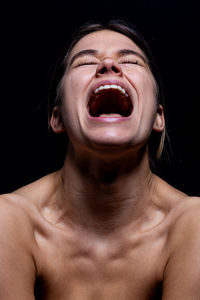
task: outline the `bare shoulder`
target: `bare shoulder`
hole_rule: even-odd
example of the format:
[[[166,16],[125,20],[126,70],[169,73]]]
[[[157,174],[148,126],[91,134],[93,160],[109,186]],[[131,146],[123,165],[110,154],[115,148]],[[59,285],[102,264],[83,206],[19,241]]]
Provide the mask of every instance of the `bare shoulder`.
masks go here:
[[[50,198],[50,196],[54,180],[53,181],[54,175],[50,174],[50,175],[45,176],[38,180],[32,183],[22,187],[15,191],[11,193],[0,195],[0,222],[2,225],[2,222],[9,223],[7,228],[11,228],[12,226],[17,229],[17,228],[22,227],[22,231],[23,233],[27,232],[33,228],[33,223],[36,216],[37,218],[37,212],[42,204],[45,200]]]
[[[183,197],[179,203],[174,206],[173,210],[174,216],[175,214],[174,222],[172,222],[172,224],[169,235],[170,240],[172,241],[174,246],[180,242],[182,239],[182,243],[185,240],[192,239],[197,236],[200,238],[200,197],[193,197],[185,196],[187,197]],[[200,243],[200,239],[199,240]]]
[[[30,204],[26,205],[25,199],[14,193],[6,194],[0,196],[0,235],[1,241],[6,241],[3,245],[1,242],[1,247],[0,251],[4,251],[2,245],[6,248],[12,249],[14,247],[18,247],[22,250],[31,253],[34,243],[34,235],[33,224],[29,210],[27,207],[31,206]]]
[[[29,184],[18,189],[11,193],[0,195],[0,232],[1,234],[5,227],[5,230],[9,236],[9,232],[16,232],[15,237],[22,236],[25,243],[34,247],[35,239],[35,233],[39,227],[44,229],[46,223],[44,221],[41,211],[49,202],[56,189],[56,180],[57,176],[56,173],[52,173],[41,178]]]
[[[191,214],[194,214],[198,216],[200,208],[200,197],[192,197],[175,188],[169,184],[165,181],[158,177],[156,178],[157,182],[157,189],[156,191],[157,195],[157,199],[159,199],[159,201],[157,201],[157,205],[163,209],[164,210],[172,230],[180,223],[182,219],[189,218]]]
[[[20,197],[15,195],[11,193],[11,194],[0,195],[0,231],[1,237],[5,235],[6,237],[7,235],[7,240],[10,235],[12,235],[12,240],[18,239],[22,239],[27,241],[27,243],[30,242],[30,237],[31,237],[30,233],[32,232],[32,228],[29,216],[26,211],[22,204],[22,200],[20,204]]]
[[[198,215],[200,218],[200,197],[193,197],[185,195],[184,196],[179,198],[181,199],[173,206],[172,211],[176,216],[175,224],[173,225],[177,225],[175,227],[185,223],[188,220],[186,219],[190,219],[191,222],[194,217],[194,221]]]
[[[168,259],[164,270],[163,279],[163,295],[162,299],[166,300],[171,299],[181,299],[185,300],[192,299],[199,299],[200,291],[199,283],[200,281],[200,261],[199,257],[200,241],[200,197],[184,197],[180,203],[173,208],[176,217],[172,223],[169,230],[167,247],[168,251]]]
[[[24,210],[22,205],[20,205],[20,197],[14,194],[15,193],[11,193],[9,194],[4,194],[0,195],[0,219],[2,222],[7,220],[8,218],[11,222],[9,223],[11,224],[15,222],[18,218],[19,222],[26,217],[25,216]],[[11,219],[12,220],[14,221],[12,223]]]
[[[54,190],[55,175],[50,175],[36,181],[13,192],[12,193],[0,195],[0,299],[31,300],[35,299],[34,292],[35,280],[38,275],[40,256],[39,247],[37,241],[38,231],[42,234],[47,231],[47,226],[40,214],[40,208],[47,202]],[[11,285],[13,289],[9,289]]]
[[[200,197],[192,197],[187,195],[176,189],[164,181],[159,179],[158,178],[159,188],[159,204],[165,212],[164,222],[160,224],[162,229],[163,227],[167,236],[167,246],[165,250],[168,252],[168,256],[170,257],[171,253],[175,253],[176,250],[180,247],[185,249],[189,249],[189,245],[193,247],[197,247],[199,252],[200,246]],[[195,243],[189,243],[192,239]],[[199,245],[197,244],[199,239]]]
[[[33,242],[33,232],[30,220],[22,206],[18,206],[14,195],[1,195],[0,198],[0,272],[0,298],[3,299],[30,300],[34,299],[34,284],[36,271],[32,248]],[[11,285],[13,289],[10,289]]]
[[[0,195],[0,215],[4,215],[5,218],[11,215],[18,216],[15,218],[19,220],[23,219],[23,223],[30,221],[30,217],[33,212],[34,208],[39,208],[42,203],[51,198],[51,194],[55,191],[54,184],[56,175],[54,173],[45,176],[31,183],[21,187],[11,193]],[[20,218],[17,217],[20,216]]]

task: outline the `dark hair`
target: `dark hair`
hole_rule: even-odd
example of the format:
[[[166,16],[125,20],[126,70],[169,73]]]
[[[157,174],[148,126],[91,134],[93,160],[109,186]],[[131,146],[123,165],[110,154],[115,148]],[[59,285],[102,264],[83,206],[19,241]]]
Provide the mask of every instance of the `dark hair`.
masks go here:
[[[51,115],[54,107],[61,104],[62,96],[62,91],[61,82],[65,72],[68,64],[68,60],[72,50],[78,41],[85,36],[90,33],[103,30],[111,30],[122,34],[128,37],[142,50],[145,55],[147,59],[148,64],[154,78],[156,84],[157,90],[156,98],[157,104],[161,104],[164,108],[164,96],[162,84],[156,64],[155,60],[147,43],[142,34],[133,25],[128,22],[121,19],[116,19],[106,22],[94,22],[86,23],[77,29],[71,39],[68,43],[56,66],[49,90],[48,105],[48,116],[50,122]],[[149,152],[150,162],[154,165],[156,161],[160,158],[163,151],[164,143],[166,137],[168,140],[168,136],[166,133],[166,126],[162,133],[152,132],[148,145],[149,145]]]

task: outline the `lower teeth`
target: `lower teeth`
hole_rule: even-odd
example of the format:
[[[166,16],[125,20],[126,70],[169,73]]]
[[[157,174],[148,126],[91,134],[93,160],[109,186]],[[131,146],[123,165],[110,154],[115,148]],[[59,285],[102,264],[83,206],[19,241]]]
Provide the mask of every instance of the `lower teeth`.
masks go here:
[[[108,114],[100,114],[99,117],[121,117],[121,115],[119,114],[114,113],[110,113]]]

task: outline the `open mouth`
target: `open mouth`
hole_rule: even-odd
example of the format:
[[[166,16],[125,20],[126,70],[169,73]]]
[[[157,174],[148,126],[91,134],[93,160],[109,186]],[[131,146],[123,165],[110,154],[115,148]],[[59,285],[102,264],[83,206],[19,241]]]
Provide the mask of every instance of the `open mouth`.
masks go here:
[[[133,110],[133,105],[129,95],[128,94],[125,90],[125,89],[118,85],[101,85],[91,94],[88,105],[88,110],[89,114],[93,117],[126,117],[130,116]]]

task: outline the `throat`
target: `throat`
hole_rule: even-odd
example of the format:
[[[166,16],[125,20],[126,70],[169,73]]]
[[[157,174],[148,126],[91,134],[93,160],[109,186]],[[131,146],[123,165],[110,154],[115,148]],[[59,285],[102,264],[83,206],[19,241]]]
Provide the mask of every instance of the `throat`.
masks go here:
[[[137,223],[138,220],[142,220],[145,213],[152,201],[152,192],[154,188],[154,176],[150,170],[148,160],[148,155],[142,155],[137,159],[133,159],[133,153],[126,153],[123,157],[113,160],[103,158],[92,153],[89,154],[82,151],[81,153],[76,151],[71,144],[69,144],[68,151],[64,165],[59,173],[60,179],[59,184],[59,192],[55,197],[53,210],[57,215],[57,223],[63,223],[79,225],[80,227],[104,233],[111,232],[116,229],[125,226],[130,223]]]
[[[90,177],[88,181],[87,177],[81,179],[72,170],[69,177],[66,173],[63,180],[62,205],[64,205],[64,211],[62,208],[62,214],[60,220],[69,220],[71,224],[75,224],[84,229],[105,235],[120,229],[129,224],[138,224],[138,220],[142,220],[151,200],[151,181],[149,178],[146,182],[144,179],[140,187],[136,182],[130,180],[128,181],[123,178],[119,178],[116,174],[108,173],[104,176],[104,182]]]

